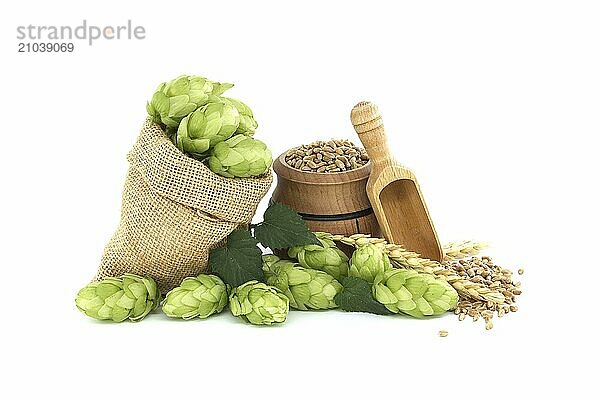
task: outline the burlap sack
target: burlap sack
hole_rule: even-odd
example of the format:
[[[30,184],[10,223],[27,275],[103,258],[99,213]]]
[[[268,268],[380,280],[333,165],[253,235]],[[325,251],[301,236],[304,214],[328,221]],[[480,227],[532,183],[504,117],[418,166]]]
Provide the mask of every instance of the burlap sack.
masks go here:
[[[183,278],[207,271],[209,251],[225,239],[236,227],[250,222],[260,201],[268,190],[272,182],[271,173],[259,178],[223,178],[210,171],[204,164],[185,155],[174,146],[159,126],[147,119],[136,142],[127,157],[130,167],[124,185],[120,223],[114,235],[106,246],[96,278],[100,279],[125,273],[133,273],[154,278],[163,293],[179,285]]]

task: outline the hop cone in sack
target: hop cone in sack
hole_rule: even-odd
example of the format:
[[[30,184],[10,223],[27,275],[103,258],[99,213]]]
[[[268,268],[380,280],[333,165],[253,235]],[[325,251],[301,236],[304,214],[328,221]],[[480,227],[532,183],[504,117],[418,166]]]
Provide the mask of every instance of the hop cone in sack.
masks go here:
[[[241,134],[238,134],[223,142],[219,143],[211,149],[211,154],[208,160],[209,167],[213,172],[226,177],[252,177],[262,175],[268,171],[272,162],[272,156],[270,151],[263,142]]]
[[[458,295],[455,289],[444,280],[437,279],[432,275],[406,269],[397,269],[393,268],[379,274],[375,277],[372,288],[374,297],[388,309],[396,313],[401,312],[417,318],[441,314],[456,307]]]
[[[161,83],[150,100],[147,104],[147,112],[152,118],[154,122],[165,125],[168,128],[177,128],[182,119],[200,107],[206,104],[213,98],[221,94],[233,85],[224,83],[220,84],[199,76],[186,76],[184,75],[165,83]]]
[[[237,109],[240,115],[240,122],[238,127],[235,133],[243,134],[249,136],[253,135],[258,125],[257,121],[254,118],[253,112],[246,104],[239,100],[231,98],[224,98],[224,100],[228,101]]]
[[[76,299],[76,305],[81,312],[93,318],[101,320],[111,320],[115,322],[121,322],[127,319],[135,322],[141,320],[150,312],[158,307],[161,299],[156,284],[152,278],[146,278],[132,274],[126,274],[117,278],[107,278],[99,282],[92,282],[78,292]]]
[[[162,306],[162,310],[167,316],[187,320],[197,317],[204,318],[216,313],[220,313],[227,304],[227,293],[225,285],[221,279],[214,275],[202,274],[196,277],[189,277],[184,279],[179,287],[173,289],[168,293]]]
[[[322,246],[316,245],[308,245],[292,247],[288,251],[288,256],[294,259],[297,259],[301,266],[305,268],[314,269],[326,272],[337,280],[344,276],[348,276],[348,257],[342,251],[338,249],[333,241],[326,236],[328,235],[321,232],[314,232]]]
[[[245,321],[258,325],[269,325],[273,323],[281,323],[285,321],[289,310],[289,300],[280,290],[276,288],[257,281],[250,281],[232,290],[229,300],[231,312],[234,316],[238,316]]]
[[[213,86],[212,95],[217,97],[222,95],[225,91],[233,87],[235,85],[228,83],[221,83],[212,81]]]
[[[355,250],[350,261],[349,272],[349,276],[358,277],[372,284],[375,276],[391,268],[389,257],[380,248],[373,244],[366,244]]]
[[[211,102],[201,107],[184,118],[183,118],[175,135],[175,144],[182,151],[197,159],[204,159],[209,148],[231,137],[237,129],[240,121],[240,117],[239,113],[235,107],[229,104],[222,102]]]
[[[312,269],[306,269],[289,260],[282,260],[271,263],[263,258],[263,267],[268,284],[277,288],[283,292],[289,299],[291,307],[300,310],[317,309],[330,309],[338,307],[333,299],[342,289],[341,284],[328,274],[324,272]]]

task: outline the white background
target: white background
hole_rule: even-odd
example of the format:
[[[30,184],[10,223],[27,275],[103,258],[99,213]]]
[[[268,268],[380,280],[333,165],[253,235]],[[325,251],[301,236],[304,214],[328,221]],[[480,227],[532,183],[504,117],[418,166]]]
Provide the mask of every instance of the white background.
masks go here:
[[[598,188],[597,136],[600,132],[600,12],[593,1],[536,1],[311,2],[179,2],[49,1],[3,3],[1,12],[2,130],[0,213],[3,310],[0,349],[2,398],[293,398],[477,398],[511,398],[526,395],[592,398],[594,368],[597,372]],[[127,167],[125,156],[145,118],[145,103],[158,83],[186,73],[237,84],[230,94],[250,104],[260,124],[257,134],[277,154],[294,145],[334,137],[358,140],[349,121],[350,108],[364,98],[379,104],[396,158],[415,170],[442,241],[476,238],[493,244],[488,253],[507,268],[525,268],[519,312],[495,321],[495,329],[485,332],[482,322],[458,322],[453,315],[427,321],[337,312],[291,314],[284,326],[262,329],[240,323],[227,312],[205,321],[180,322],[168,320],[159,311],[138,324],[100,324],[80,314],[74,306],[74,294],[94,276],[103,247],[118,225],[121,190]],[[17,54],[17,25],[79,25],[84,18],[94,25],[121,25],[129,19],[147,29],[145,41],[98,41],[91,47],[80,41],[72,54]],[[448,338],[437,337],[439,328],[449,330]]]

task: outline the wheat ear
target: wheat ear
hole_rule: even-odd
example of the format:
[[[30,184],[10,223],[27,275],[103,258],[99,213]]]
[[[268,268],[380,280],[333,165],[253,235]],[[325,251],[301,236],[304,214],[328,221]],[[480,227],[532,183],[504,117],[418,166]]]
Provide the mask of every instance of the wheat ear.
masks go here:
[[[448,261],[459,260],[467,257],[474,256],[480,253],[484,249],[488,247],[486,243],[479,242],[473,241],[459,241],[445,244],[443,247],[444,261]]]

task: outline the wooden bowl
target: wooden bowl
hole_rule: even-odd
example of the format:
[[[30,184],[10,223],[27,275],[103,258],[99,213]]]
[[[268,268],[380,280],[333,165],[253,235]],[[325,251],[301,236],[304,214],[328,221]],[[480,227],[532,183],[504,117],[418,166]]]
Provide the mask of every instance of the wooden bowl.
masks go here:
[[[378,236],[380,232],[378,224],[366,192],[366,185],[371,169],[370,162],[359,168],[343,172],[327,173],[308,172],[294,169],[285,162],[285,152],[273,162],[273,168],[277,176],[277,185],[270,201],[286,204],[298,212],[312,231],[321,231],[348,236],[357,233],[363,233]]]

